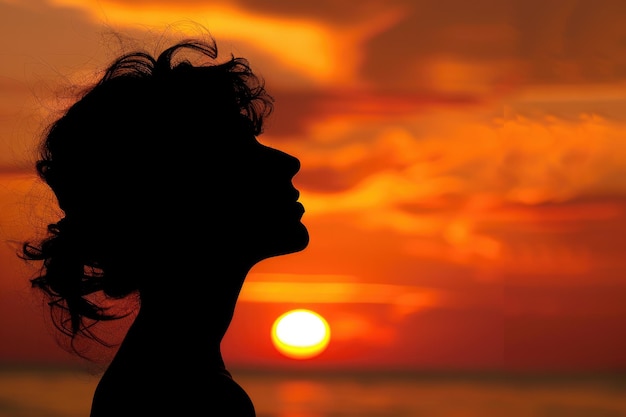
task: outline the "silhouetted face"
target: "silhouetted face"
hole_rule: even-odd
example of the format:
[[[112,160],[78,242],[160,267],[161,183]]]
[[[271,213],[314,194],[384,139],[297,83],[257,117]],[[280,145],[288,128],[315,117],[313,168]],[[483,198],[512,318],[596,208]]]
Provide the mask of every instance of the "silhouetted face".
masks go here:
[[[212,207],[212,215],[215,221],[213,230],[219,230],[220,238],[225,245],[250,257],[256,262],[269,257],[300,251],[308,245],[309,239],[308,231],[301,221],[304,211],[303,205],[298,201],[299,192],[292,183],[292,179],[301,167],[298,159],[281,151],[261,144],[252,134],[241,134],[222,141],[211,152],[208,171],[212,177],[209,182],[211,184],[205,196]]]

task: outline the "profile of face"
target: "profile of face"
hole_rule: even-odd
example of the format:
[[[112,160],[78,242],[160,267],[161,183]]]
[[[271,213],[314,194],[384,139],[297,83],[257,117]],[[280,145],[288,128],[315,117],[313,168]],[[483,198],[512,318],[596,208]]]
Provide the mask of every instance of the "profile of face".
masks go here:
[[[299,201],[300,193],[292,181],[301,168],[299,159],[278,149],[265,145],[253,134],[229,123],[205,133],[196,127],[182,133],[178,141],[187,143],[181,146],[158,151],[159,168],[146,179],[145,172],[151,171],[149,158],[135,159],[130,172],[122,170],[110,184],[116,184],[110,193],[116,196],[102,215],[110,221],[104,223],[108,241],[116,242],[112,251],[119,256],[123,253],[136,254],[137,249],[133,242],[140,242],[146,253],[166,253],[177,248],[185,252],[190,246],[204,252],[208,250],[220,257],[236,259],[250,265],[267,258],[303,251],[309,244],[309,233],[302,220],[306,208]],[[201,135],[209,137],[199,148],[195,138]],[[162,221],[169,226],[155,229],[155,223]],[[119,207],[121,212],[117,213],[109,207]],[[128,242],[130,246],[124,248],[124,242]],[[122,242],[115,237],[123,236]]]
[[[247,255],[255,262],[271,257],[300,251],[307,247],[310,235],[302,221],[304,206],[298,201],[300,194],[293,184],[293,178],[300,170],[300,161],[295,157],[279,150],[262,144],[257,137],[249,133],[243,133],[222,141],[211,149],[215,156],[210,163],[211,167],[208,171],[208,180],[204,185],[206,191],[200,191],[212,207],[207,210],[211,216],[205,218],[213,232],[219,231],[221,243]]]

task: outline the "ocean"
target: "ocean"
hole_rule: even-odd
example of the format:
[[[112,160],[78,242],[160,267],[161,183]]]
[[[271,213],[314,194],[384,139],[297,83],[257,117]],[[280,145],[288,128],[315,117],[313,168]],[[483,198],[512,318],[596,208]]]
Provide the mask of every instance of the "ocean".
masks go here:
[[[357,372],[315,373],[279,372],[232,370],[233,376],[249,394],[255,405],[258,417],[626,417],[626,375],[544,376],[510,376],[481,374],[391,373]],[[81,368],[0,367],[0,417],[87,417],[92,394],[98,379],[96,374]]]

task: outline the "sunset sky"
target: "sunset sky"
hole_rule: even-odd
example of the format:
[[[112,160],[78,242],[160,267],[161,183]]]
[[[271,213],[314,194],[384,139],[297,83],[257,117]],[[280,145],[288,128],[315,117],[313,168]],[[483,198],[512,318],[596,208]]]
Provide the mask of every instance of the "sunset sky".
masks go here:
[[[39,208],[51,199],[35,178],[32,166],[38,133],[66,102],[72,85],[88,82],[119,52],[141,48],[155,53],[172,38],[194,37],[202,24],[216,38],[221,55],[246,56],[277,102],[260,141],[299,157],[303,167],[294,180],[307,211],[303,218],[312,240],[304,252],[262,261],[250,273],[224,344],[224,358],[231,366],[270,367],[550,371],[626,371],[626,2],[619,0],[371,0],[367,1],[207,0],[0,0],[0,333],[0,363],[69,361],[70,356],[56,345],[38,298],[29,288],[30,270],[15,257],[15,241],[26,240],[49,214]],[[325,316],[333,333],[326,351],[311,360],[285,358],[271,345],[270,330],[274,319],[291,308],[309,308]]]

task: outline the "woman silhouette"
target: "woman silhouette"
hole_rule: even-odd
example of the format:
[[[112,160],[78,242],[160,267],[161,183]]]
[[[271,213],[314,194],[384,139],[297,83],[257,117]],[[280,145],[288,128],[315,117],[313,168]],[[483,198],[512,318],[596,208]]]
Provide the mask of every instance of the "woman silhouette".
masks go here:
[[[56,195],[63,218],[49,225],[44,239],[24,243],[20,256],[28,261],[41,262],[40,272],[30,281],[48,297],[56,326],[73,340],[78,336],[95,337],[90,327],[99,321],[119,318],[108,309],[109,301],[137,294],[139,301],[137,315],[99,382],[93,400],[90,417],[207,415],[244,417],[256,415],[251,400],[225,369],[219,345],[229,326],[240,291],[249,270],[263,259],[303,250],[308,244],[308,233],[301,220],[304,211],[291,180],[301,167],[298,159],[257,142],[265,118],[272,112],[273,100],[244,58],[233,57],[218,63],[215,41],[185,40],[166,49],[156,58],[145,52],[127,53],[113,62],[96,84],[87,89],[69,109],[46,130],[35,170]]]

